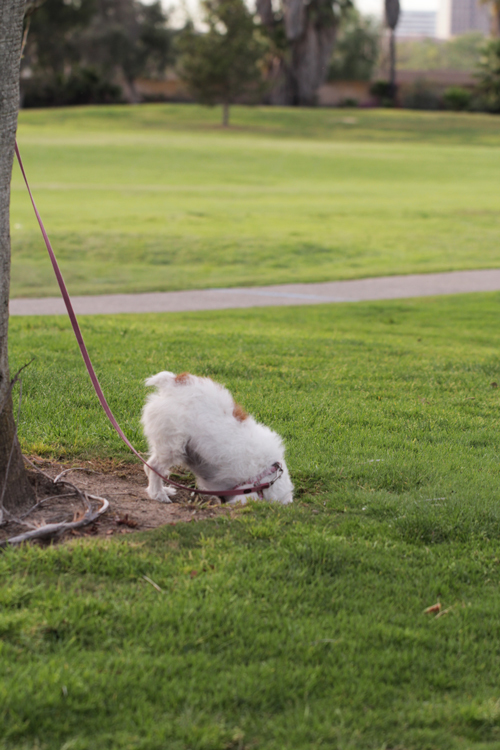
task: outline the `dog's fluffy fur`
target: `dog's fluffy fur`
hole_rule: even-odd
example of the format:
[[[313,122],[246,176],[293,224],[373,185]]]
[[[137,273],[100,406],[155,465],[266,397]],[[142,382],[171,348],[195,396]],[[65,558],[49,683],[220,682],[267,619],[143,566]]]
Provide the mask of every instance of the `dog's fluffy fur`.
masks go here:
[[[213,491],[230,489],[252,481],[276,462],[280,462],[284,473],[271,487],[263,491],[264,499],[286,504],[293,501],[293,488],[284,459],[284,448],[281,438],[267,427],[257,422],[236,403],[227,389],[208,378],[194,376],[188,373],[177,375],[164,371],[146,380],[146,385],[155,387],[156,391],[148,396],[142,415],[142,423],[151,453],[148,463],[166,477],[173,466],[184,466],[194,473],[199,488]],[[150,498],[169,503],[176,491],[174,487],[164,485],[160,477],[145,466],[149,481],[148,492]],[[258,496],[253,493],[248,495],[235,495],[230,502],[244,501]],[[265,477],[263,483],[273,477]]]

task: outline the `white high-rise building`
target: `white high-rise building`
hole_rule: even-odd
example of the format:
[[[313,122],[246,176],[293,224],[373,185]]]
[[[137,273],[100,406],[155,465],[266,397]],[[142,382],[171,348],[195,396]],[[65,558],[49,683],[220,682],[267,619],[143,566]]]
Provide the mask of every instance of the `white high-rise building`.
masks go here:
[[[437,36],[442,39],[446,39],[473,31],[479,31],[485,34],[490,33],[490,12],[488,6],[479,2],[479,0],[440,0],[440,4],[437,19]]]
[[[396,36],[399,38],[415,38],[436,37],[436,13],[429,11],[411,11],[402,10],[396,30]]]

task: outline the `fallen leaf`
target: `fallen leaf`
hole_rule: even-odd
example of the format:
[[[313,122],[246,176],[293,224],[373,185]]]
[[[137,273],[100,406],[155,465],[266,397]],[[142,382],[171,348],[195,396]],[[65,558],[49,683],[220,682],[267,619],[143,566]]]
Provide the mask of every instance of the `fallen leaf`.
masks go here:
[[[135,520],[129,517],[128,513],[123,516],[124,517],[119,517],[116,521],[117,526],[118,525],[125,525],[131,528],[135,528],[138,526],[138,522]]]
[[[491,385],[492,388],[498,388],[498,383],[494,382],[492,382]]]

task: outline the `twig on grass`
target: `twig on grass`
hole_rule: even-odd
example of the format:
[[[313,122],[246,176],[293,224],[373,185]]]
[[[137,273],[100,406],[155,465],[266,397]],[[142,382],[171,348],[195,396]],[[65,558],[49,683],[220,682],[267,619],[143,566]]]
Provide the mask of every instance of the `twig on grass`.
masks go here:
[[[143,574],[142,578],[156,589],[159,593],[163,593],[163,589],[151,579],[148,576],[144,575]]]

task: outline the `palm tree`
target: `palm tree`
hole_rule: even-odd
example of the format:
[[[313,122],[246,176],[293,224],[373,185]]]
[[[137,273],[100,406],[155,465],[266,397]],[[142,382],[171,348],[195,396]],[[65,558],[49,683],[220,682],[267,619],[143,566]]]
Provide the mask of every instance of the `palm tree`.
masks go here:
[[[481,0],[482,4],[489,6],[490,10],[491,20],[491,24],[490,28],[492,36],[496,38],[500,38],[500,0]]]
[[[386,24],[390,31],[390,74],[389,78],[390,88],[390,96],[393,101],[395,100],[396,92],[396,82],[395,37],[395,30],[399,20],[400,12],[400,5],[399,0],[385,0],[385,18]]]

